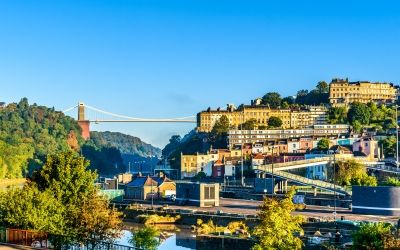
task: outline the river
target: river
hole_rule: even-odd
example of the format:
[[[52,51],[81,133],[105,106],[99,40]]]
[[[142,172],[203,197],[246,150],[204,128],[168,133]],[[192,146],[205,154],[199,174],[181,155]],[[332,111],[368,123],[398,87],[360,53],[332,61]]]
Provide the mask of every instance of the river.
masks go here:
[[[168,225],[158,225],[157,227],[161,234],[159,238],[161,243],[157,249],[160,250],[169,250],[173,249],[180,250],[196,249],[196,236],[191,231],[190,227],[186,226]],[[144,224],[130,223],[124,223],[124,227],[123,234],[121,238],[116,240],[116,244],[127,246],[134,246],[130,243],[130,239],[132,239],[132,232],[144,227]]]

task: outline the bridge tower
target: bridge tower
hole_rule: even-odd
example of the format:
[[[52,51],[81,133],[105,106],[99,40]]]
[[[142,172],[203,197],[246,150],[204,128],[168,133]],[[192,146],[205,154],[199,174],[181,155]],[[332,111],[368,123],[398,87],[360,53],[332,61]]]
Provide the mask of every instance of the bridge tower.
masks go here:
[[[85,106],[83,102],[79,102],[78,107],[78,124],[81,128],[81,136],[86,140],[90,138],[90,121],[85,119]]]

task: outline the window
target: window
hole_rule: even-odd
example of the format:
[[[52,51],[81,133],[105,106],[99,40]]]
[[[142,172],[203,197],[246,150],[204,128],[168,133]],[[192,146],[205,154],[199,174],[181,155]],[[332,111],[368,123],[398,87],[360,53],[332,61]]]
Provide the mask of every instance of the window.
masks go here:
[[[207,199],[215,199],[215,186],[205,186],[204,191],[204,198]]]

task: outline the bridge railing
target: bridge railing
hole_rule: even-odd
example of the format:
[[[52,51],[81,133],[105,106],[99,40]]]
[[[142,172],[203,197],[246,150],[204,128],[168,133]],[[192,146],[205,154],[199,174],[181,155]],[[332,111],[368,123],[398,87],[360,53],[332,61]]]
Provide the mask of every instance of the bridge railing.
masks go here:
[[[274,168],[287,167],[293,166],[296,165],[301,165],[306,164],[323,162],[332,160],[331,159],[331,157],[318,157],[320,158],[307,159],[303,160],[291,161],[278,163],[274,163]],[[270,167],[273,165],[271,164],[266,164],[264,165],[257,166],[254,168],[258,168],[261,169],[266,167]]]
[[[399,168],[386,165],[367,165],[367,168],[378,170],[381,170],[385,172],[390,172],[400,174],[400,170]]]
[[[344,188],[338,185],[331,183],[319,180],[315,180],[304,177],[298,175],[283,171],[275,170],[274,168],[274,175],[278,176],[283,177],[290,180],[299,182],[308,185],[317,186],[315,187],[320,187],[332,190],[338,190],[343,192],[347,192]],[[267,172],[272,173],[272,168],[270,167],[266,167],[265,170]]]

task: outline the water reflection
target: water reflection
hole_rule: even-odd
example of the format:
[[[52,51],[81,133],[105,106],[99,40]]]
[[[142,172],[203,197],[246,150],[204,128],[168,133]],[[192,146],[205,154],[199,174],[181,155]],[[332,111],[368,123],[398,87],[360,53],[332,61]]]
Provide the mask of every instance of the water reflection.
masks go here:
[[[158,237],[160,244],[156,250],[169,250],[174,249],[181,250],[196,249],[196,237],[191,231],[189,227],[172,225],[159,225],[151,227],[156,227],[159,232],[160,232]],[[144,228],[144,224],[130,223],[125,223],[125,229],[121,238],[116,240],[116,244],[128,246],[134,246],[130,242],[133,236],[132,232],[136,232],[140,229]]]

